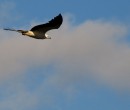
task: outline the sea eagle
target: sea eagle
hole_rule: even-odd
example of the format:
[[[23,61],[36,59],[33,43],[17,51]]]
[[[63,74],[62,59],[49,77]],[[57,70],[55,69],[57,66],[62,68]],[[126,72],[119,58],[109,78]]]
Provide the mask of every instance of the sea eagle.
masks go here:
[[[21,33],[23,34],[21,35],[25,35],[36,39],[51,39],[51,37],[46,34],[46,32],[52,29],[58,29],[61,25],[63,21],[62,15],[60,13],[59,15],[50,20],[48,23],[42,24],[35,26],[30,30],[17,30],[8,28],[4,28],[4,30],[15,31]]]

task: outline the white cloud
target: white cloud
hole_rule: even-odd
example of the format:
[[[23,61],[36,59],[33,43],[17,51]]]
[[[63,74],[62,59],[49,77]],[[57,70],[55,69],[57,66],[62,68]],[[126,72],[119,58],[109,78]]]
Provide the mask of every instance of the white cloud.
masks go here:
[[[0,43],[0,79],[1,81],[9,79],[16,77],[21,77],[22,73],[24,75],[25,71],[29,68],[35,68],[35,66],[41,65],[45,66],[53,63],[55,68],[55,72],[45,79],[35,92],[31,94],[23,86],[22,89],[11,88],[8,90],[16,90],[16,96],[10,95],[12,97],[8,97],[7,100],[1,102],[0,105],[4,108],[8,106],[9,107],[15,110],[22,104],[27,108],[32,107],[31,103],[36,104],[41,100],[39,95],[42,91],[44,95],[50,94],[46,92],[47,86],[56,88],[58,90],[62,90],[67,93],[68,97],[76,91],[74,86],[81,86],[86,87],[89,79],[94,80],[98,83],[102,83],[116,88],[120,88],[129,89],[130,77],[130,73],[129,75],[130,67],[129,69],[130,62],[129,58],[130,54],[130,48],[127,43],[119,42],[119,40],[126,36],[127,32],[127,27],[122,25],[111,22],[99,21],[87,21],[78,26],[71,26],[69,21],[65,20],[64,24],[62,26],[59,30],[56,30],[48,32],[52,38],[51,40],[38,40],[26,37],[16,33],[4,31],[0,31],[1,40]],[[52,99],[48,96],[49,104]],[[18,88],[18,85],[14,86]],[[29,104],[27,103],[32,102]]]
[[[0,73],[1,78],[6,76],[9,77],[14,73],[19,73],[27,69],[28,67],[38,65],[45,65],[49,64],[54,61],[56,62],[56,68],[59,73],[53,75],[58,79],[55,80],[62,79],[61,81],[68,82],[67,80],[73,81],[73,79],[77,79],[80,77],[88,77],[88,74],[98,80],[117,86],[129,86],[129,80],[130,76],[129,71],[129,59],[130,49],[127,44],[121,43],[117,41],[127,33],[127,29],[123,26],[118,24],[114,24],[110,22],[94,21],[88,21],[76,27],[71,27],[71,31],[69,27],[64,29],[64,23],[60,29],[55,31],[49,32],[52,37],[52,40],[37,40],[29,38],[26,38],[26,36],[22,36],[19,34],[13,34],[10,32],[5,32],[1,31],[2,37],[7,37],[0,42],[0,55],[1,53],[0,62]],[[62,74],[62,76],[59,75]],[[8,35],[8,40],[7,38]]]
[[[58,73],[50,79],[53,83],[60,84],[63,88],[63,84],[67,85],[85,80],[87,80],[90,78],[97,80],[97,82],[105,83],[115,87],[122,88],[122,87],[129,88],[130,88],[129,83],[130,74],[129,73],[129,58],[130,50],[128,45],[123,43],[119,42],[119,39],[127,34],[127,30],[124,26],[117,24],[113,24],[112,22],[92,21],[86,21],[88,22],[84,23],[78,27],[74,27],[72,31],[62,32],[61,32],[62,37],[58,35],[56,43],[52,45],[54,45],[55,49],[51,49],[56,51],[50,55],[55,55],[55,57],[59,63],[57,66]]]

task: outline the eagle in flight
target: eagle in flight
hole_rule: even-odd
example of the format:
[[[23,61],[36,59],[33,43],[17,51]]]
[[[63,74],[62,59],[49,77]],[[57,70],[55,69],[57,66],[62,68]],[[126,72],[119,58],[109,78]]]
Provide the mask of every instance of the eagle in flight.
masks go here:
[[[59,14],[59,15],[50,20],[48,23],[38,25],[34,26],[31,30],[18,30],[7,28],[3,29],[5,30],[14,31],[21,33],[23,35],[24,35],[37,39],[51,39],[51,37],[45,33],[48,31],[54,29],[58,29],[61,25],[63,21],[63,18],[61,14]]]

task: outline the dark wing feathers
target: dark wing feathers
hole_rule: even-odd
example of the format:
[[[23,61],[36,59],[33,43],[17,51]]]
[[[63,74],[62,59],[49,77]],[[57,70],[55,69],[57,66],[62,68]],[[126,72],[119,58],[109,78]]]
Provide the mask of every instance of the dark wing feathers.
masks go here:
[[[31,31],[38,32],[46,33],[48,31],[52,29],[58,29],[61,25],[63,21],[62,15],[60,13],[59,15],[55,17],[47,23],[35,26],[31,29]],[[22,30],[17,30],[9,28],[4,28],[4,30],[13,31],[14,31],[21,33],[26,32],[28,31]]]
[[[26,32],[28,31],[22,30],[17,30],[9,28],[4,28],[4,30],[13,31],[20,32],[18,33]]]
[[[4,28],[4,30],[14,31],[18,31],[17,30],[9,28]]]
[[[58,16],[54,17],[55,18],[49,21],[49,22],[44,24],[38,25],[32,28],[31,31],[39,31],[45,33],[50,30],[53,29],[58,29],[61,25],[63,21],[62,15],[60,13]]]

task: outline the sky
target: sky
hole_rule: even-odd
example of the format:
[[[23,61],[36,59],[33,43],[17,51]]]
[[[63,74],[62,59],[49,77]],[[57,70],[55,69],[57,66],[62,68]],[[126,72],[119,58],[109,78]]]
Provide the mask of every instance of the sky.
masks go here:
[[[70,0],[24,0],[0,0],[0,110],[130,110],[130,30],[130,12],[129,14],[130,6],[130,0]],[[63,23],[59,29],[46,32],[51,36],[52,40],[39,40],[27,37],[15,32],[4,31],[3,28],[29,29],[38,24],[47,22],[60,13],[63,15]]]

